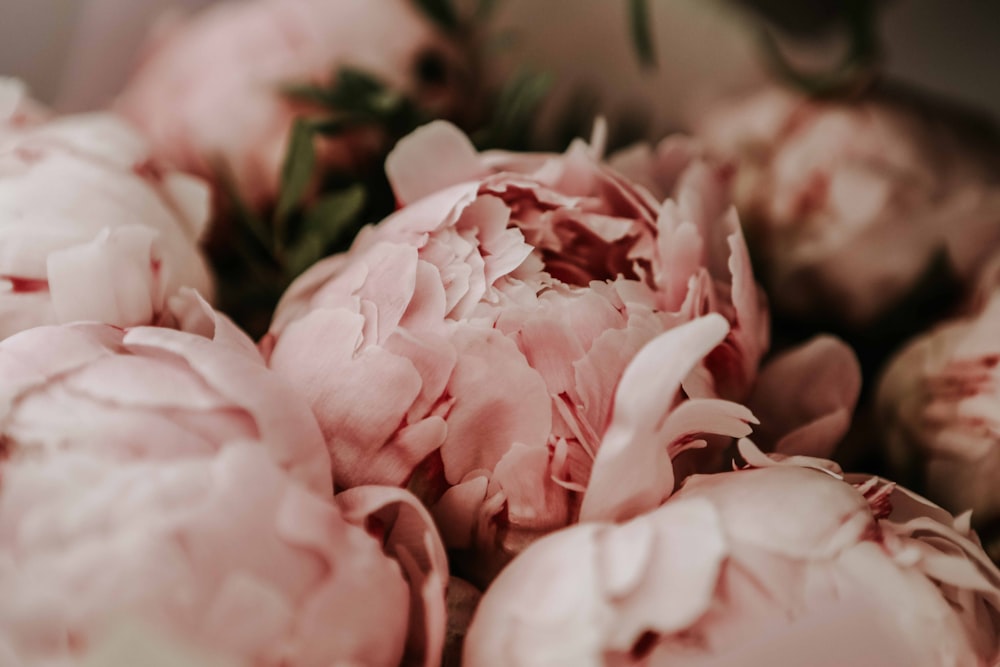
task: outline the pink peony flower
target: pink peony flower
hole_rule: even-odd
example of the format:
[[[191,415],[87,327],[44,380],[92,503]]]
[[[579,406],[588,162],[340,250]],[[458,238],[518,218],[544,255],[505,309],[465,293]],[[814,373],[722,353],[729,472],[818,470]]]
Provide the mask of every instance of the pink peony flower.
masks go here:
[[[107,325],[88,323],[33,328],[0,342],[0,441],[5,455],[17,458],[55,458],[79,451],[114,461],[153,460],[212,457],[229,441],[252,440],[262,443],[281,466],[315,492],[328,497],[332,494],[330,463],[323,439],[306,401],[284,380],[268,370],[250,339],[193,293],[174,298],[172,315],[186,332],[148,326],[124,330]]]
[[[256,206],[272,202],[278,191],[280,171],[294,118],[310,109],[289,102],[282,89],[289,84],[327,85],[341,66],[365,71],[401,93],[408,94],[441,114],[464,102],[460,86],[463,68],[456,50],[408,0],[255,0],[219,3],[183,21],[176,21],[156,32],[138,68],[115,107],[151,139],[157,153],[183,170],[216,181],[220,164],[228,170],[244,200]],[[319,145],[323,162],[343,168],[365,162],[375,151],[370,133],[354,133]]]
[[[207,269],[196,245],[208,217],[208,189],[199,181],[173,171],[164,171],[150,160],[146,143],[118,120],[107,114],[63,117],[43,123],[32,115],[13,114],[4,125],[0,111],[0,280],[0,339],[32,326],[93,319],[118,326],[132,326],[152,323],[162,316],[168,298],[186,285],[211,296],[211,284]],[[10,102],[18,88],[0,87],[0,109]]]
[[[481,602],[466,640],[465,665],[640,665],[761,667],[777,664],[819,667],[910,665],[924,667],[992,664],[1000,652],[1000,572],[992,565],[963,521],[878,478],[846,481],[829,462],[774,463],[746,445],[748,457],[767,467],[690,478],[672,500],[623,524],[587,523],[552,534],[533,544],[498,577]]]
[[[447,578],[443,563],[443,552],[421,507],[397,489],[361,488],[343,509],[308,490],[275,464],[260,445],[235,443],[209,458],[120,464],[76,452],[39,461],[21,461],[5,465],[0,510],[0,655],[16,656],[15,664],[82,664],[92,647],[102,645],[109,628],[127,618],[198,648],[258,667],[326,667],[333,664],[398,665],[406,652],[409,632],[422,644],[430,635],[443,642],[444,588],[439,586],[434,600],[422,586],[417,592],[418,606],[411,609],[407,571],[441,583]],[[361,527],[377,521],[387,536],[381,543]],[[414,656],[428,666],[440,660],[439,653]]]
[[[626,428],[651,429],[635,399],[653,400],[662,417],[674,402],[697,397],[663,438],[656,483],[672,481],[670,456],[691,447],[700,431],[730,437],[748,434],[749,411],[724,399],[744,400],[751,392],[767,338],[766,311],[758,297],[737,221],[725,200],[723,174],[694,159],[680,169],[676,196],[662,205],[642,187],[630,183],[598,160],[599,150],[577,141],[565,155],[476,154],[468,140],[450,125],[435,122],[401,142],[386,166],[403,209],[377,226],[364,230],[349,253],[327,259],[305,274],[285,295],[264,344],[270,366],[308,394],[334,460],[338,483],[347,487],[369,483],[407,485],[432,507],[449,547],[476,552],[473,576],[482,580],[534,537],[574,521],[596,463],[607,446],[619,410]],[[640,362],[632,360],[653,339],[699,317],[690,330],[664,339]],[[828,406],[801,411],[811,421]]]
[[[1000,492],[996,486],[1000,473],[1000,423],[997,419],[997,407],[1000,403],[1000,345],[996,335],[1000,322],[1000,294],[995,294],[980,312],[942,324],[912,341],[891,361],[879,384],[877,406],[890,460],[898,474],[912,477],[923,484],[929,496],[953,512],[972,510],[976,524],[985,525],[1000,519]]]
[[[982,132],[973,140],[965,135],[960,121],[911,97],[874,95],[853,102],[825,102],[808,100],[790,92],[770,88],[738,103],[727,102],[701,119],[699,135],[713,151],[738,163],[733,192],[751,243],[764,267],[763,280],[777,310],[796,317],[813,317],[856,329],[867,327],[910,294],[941,259],[959,281],[968,281],[1000,238],[1000,164],[982,145]]]

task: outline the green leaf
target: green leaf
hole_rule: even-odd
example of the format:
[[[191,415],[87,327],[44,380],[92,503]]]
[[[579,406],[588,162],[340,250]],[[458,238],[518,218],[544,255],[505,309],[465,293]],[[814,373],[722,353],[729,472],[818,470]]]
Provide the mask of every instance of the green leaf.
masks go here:
[[[324,107],[330,105],[330,89],[310,84],[290,84],[281,87],[280,90],[283,95],[291,99],[296,101],[319,105]]]
[[[367,199],[365,189],[358,183],[343,190],[324,196],[306,212],[303,222],[303,228],[296,243],[287,250],[286,257],[286,271],[290,278],[296,276],[320,259],[325,256],[329,249],[355,232],[359,226],[359,218],[363,210]]]
[[[537,116],[538,110],[551,89],[553,78],[550,73],[522,70],[514,75],[506,82],[495,103],[493,116],[490,125],[476,133],[475,142],[481,150],[492,148],[525,149],[530,139],[530,134]]]
[[[868,87],[877,77],[883,51],[878,29],[879,6],[871,0],[845,0],[841,17],[849,40],[847,49],[840,61],[827,70],[813,71],[803,71],[792,65],[785,56],[775,37],[765,28],[761,28],[760,37],[761,48],[770,68],[782,79],[811,96],[820,97],[850,96]]]
[[[474,18],[477,22],[484,22],[489,20],[493,15],[499,3],[497,0],[479,0],[479,1],[476,7]]]
[[[656,63],[656,57],[649,10],[648,0],[629,0],[628,7],[630,28],[633,44],[642,67],[654,67]]]
[[[245,202],[236,185],[234,176],[231,169],[223,160],[214,164],[213,170],[217,175],[222,197],[231,212],[230,214],[235,222],[241,236],[253,241],[257,251],[263,251],[273,260],[272,238],[266,221],[262,218]]]
[[[441,27],[450,32],[456,31],[459,26],[459,21],[458,16],[450,0],[416,0],[418,5],[424,12],[428,16]]]
[[[300,205],[313,178],[316,165],[316,158],[314,144],[314,133],[308,121],[300,119],[294,123],[290,136],[288,149],[282,169],[281,182],[281,189],[275,211],[274,220],[274,233],[275,247],[280,251],[284,243],[286,223],[293,210]]]

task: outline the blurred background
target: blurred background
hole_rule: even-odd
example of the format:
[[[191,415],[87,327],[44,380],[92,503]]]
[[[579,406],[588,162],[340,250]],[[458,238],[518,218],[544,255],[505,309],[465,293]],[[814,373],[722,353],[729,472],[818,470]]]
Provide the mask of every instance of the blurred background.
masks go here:
[[[552,72],[556,81],[555,98],[565,100],[584,87],[599,98],[602,112],[615,116],[640,108],[656,109],[655,118],[644,118],[647,132],[656,134],[683,126],[707,100],[754,85],[763,77],[753,31],[749,30],[745,5],[758,5],[775,14],[800,12],[802,2],[777,0],[649,0],[658,58],[656,69],[640,69],[630,41],[625,0],[500,0],[492,29],[509,47],[503,50],[508,68],[524,63]],[[36,96],[62,110],[79,110],[101,106],[120,88],[144,39],[165,11],[185,11],[211,4],[212,0],[1,0],[0,5],[0,74],[17,76],[29,82]],[[1000,80],[995,69],[1000,51],[995,35],[1000,24],[1000,2],[945,2],[941,0],[896,0],[887,4],[881,19],[889,75],[979,107],[1000,118]],[[100,48],[80,49],[81,43],[100,44]],[[815,2],[809,8],[831,3]]]

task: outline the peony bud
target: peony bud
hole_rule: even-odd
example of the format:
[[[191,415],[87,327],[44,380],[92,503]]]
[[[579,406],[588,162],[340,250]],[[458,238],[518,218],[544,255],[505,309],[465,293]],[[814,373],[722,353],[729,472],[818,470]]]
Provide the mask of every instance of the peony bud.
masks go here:
[[[13,664],[89,665],[87,654],[101,649],[110,628],[127,618],[191,646],[191,650],[256,666],[319,667],[350,664],[395,667],[405,655],[410,632],[431,652],[414,656],[427,666],[439,663],[444,633],[444,586],[438,585],[435,600],[430,588],[416,583],[418,605],[411,607],[407,572],[423,580],[446,581],[447,571],[437,569],[443,552],[423,515],[411,513],[415,503],[382,494],[404,491],[367,488],[354,490],[364,495],[339,508],[327,497],[314,494],[278,467],[258,444],[233,443],[213,457],[121,464],[74,452],[40,461],[28,460],[6,464],[0,500],[0,651],[16,657]],[[377,521],[386,533],[384,544],[363,530]],[[382,511],[396,515],[395,521],[385,522]]]
[[[494,665],[614,665],[752,667],[779,664],[827,667],[907,665],[934,667],[993,664],[1000,651],[1000,572],[990,562],[966,527],[935,507],[874,477],[852,485],[837,474],[784,462],[769,467],[689,478],[680,491],[661,507],[622,524],[590,523],[566,529],[537,541],[501,573],[482,600],[466,640],[465,664],[471,667]]]
[[[996,485],[1000,472],[1000,427],[996,415],[1000,394],[1000,343],[996,335],[1000,322],[1000,295],[995,294],[982,311],[941,325],[911,342],[890,363],[878,387],[878,414],[885,437],[890,462],[898,474],[911,477],[925,487],[929,496],[953,512],[973,511],[973,519],[981,526],[1000,519],[1000,490]]]
[[[158,30],[115,108],[151,139],[157,154],[182,169],[217,183],[225,168],[242,198],[255,207],[273,202],[278,192],[280,173],[294,119],[315,109],[287,98],[285,88],[295,85],[327,86],[340,68],[359,69],[383,82],[393,91],[413,96],[421,104],[444,116],[466,101],[461,89],[463,68],[455,46],[447,41],[409,0],[254,0],[247,2],[222,2]],[[327,166],[344,169],[362,164],[379,150],[368,133],[353,132],[318,143],[320,157]]]
[[[812,318],[857,331],[871,326],[921,288],[920,299],[940,296],[943,280],[930,272],[947,270],[954,279],[967,283],[1000,239],[1000,163],[982,146],[986,132],[964,133],[966,120],[911,97],[874,94],[856,101],[815,101],[772,88],[735,104],[728,102],[705,116],[700,125],[700,135],[714,152],[737,163],[733,192],[752,246],[764,269],[762,277],[777,312],[799,318]]]
[[[316,493],[329,497],[332,493],[330,464],[322,436],[306,402],[282,379],[268,370],[248,337],[190,292],[174,300],[176,322],[192,333],[156,327],[140,327],[127,330],[95,323],[33,328],[0,342],[0,440],[5,455],[20,458],[57,458],[71,452],[85,452],[114,462],[212,457],[230,441],[251,440],[261,443],[279,464]]]
[[[22,113],[16,110],[4,120],[4,108],[18,88],[8,84],[0,86],[0,311],[0,339],[33,326],[92,319],[117,326],[151,324],[164,315],[168,299],[185,285],[211,295],[211,280],[196,244],[209,215],[208,190],[201,182],[151,163],[146,143],[120,121],[107,114],[72,116],[45,121],[29,110]],[[14,100],[15,110],[26,104]]]

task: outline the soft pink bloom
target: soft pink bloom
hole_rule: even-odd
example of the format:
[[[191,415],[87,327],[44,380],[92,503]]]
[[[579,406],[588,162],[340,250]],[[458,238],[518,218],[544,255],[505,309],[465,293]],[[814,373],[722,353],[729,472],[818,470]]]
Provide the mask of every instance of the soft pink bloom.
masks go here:
[[[671,457],[700,443],[699,432],[721,434],[723,440],[749,433],[750,411],[729,401],[750,396],[767,340],[766,308],[759,299],[737,220],[725,197],[725,174],[692,157],[678,167],[676,195],[663,203],[598,160],[599,149],[577,141],[564,155],[476,154],[467,138],[450,125],[435,122],[400,143],[386,166],[403,209],[377,226],[364,230],[350,252],[322,261],[298,280],[284,297],[264,345],[271,366],[308,395],[334,458],[338,485],[372,483],[407,485],[432,507],[450,548],[474,550],[479,572],[497,567],[534,537],[574,521],[597,458],[606,457],[611,468],[632,457],[629,429],[662,435],[663,450],[634,455],[658,460],[650,494],[672,489]],[[797,427],[818,418],[829,406],[818,401],[785,420]],[[652,423],[686,398],[671,429]],[[663,332],[670,332],[638,362],[632,358]],[[654,405],[657,415],[647,415],[636,397]],[[830,446],[843,434],[829,428]],[[604,454],[609,438],[619,441]]]
[[[995,294],[980,312],[942,324],[912,341],[891,361],[879,384],[878,412],[890,459],[898,474],[916,476],[925,486],[929,496],[953,512],[973,510],[973,520],[983,524],[1000,519],[1000,373],[1000,294]]]
[[[255,667],[325,667],[336,664],[397,666],[408,649],[408,634],[413,633],[416,659],[432,666],[441,654],[420,655],[431,633],[438,647],[444,635],[443,551],[422,508],[398,489],[360,488],[351,492],[361,496],[338,507],[329,498],[314,494],[275,464],[258,443],[235,444],[208,458],[120,464],[75,451],[41,461],[27,460],[5,464],[0,510],[0,655],[16,656],[12,664],[81,664],[92,645],[99,646],[112,626],[128,618],[166,635]],[[411,609],[410,573],[417,573],[416,603]],[[436,599],[422,582],[429,579],[437,582]],[[386,535],[381,541],[365,531],[376,527]]]
[[[70,116],[46,121],[14,112],[5,126],[2,115],[5,103],[17,104],[18,87],[0,85],[0,339],[32,326],[93,319],[122,327],[153,323],[165,312],[167,299],[182,287],[193,287],[210,297],[212,283],[196,243],[210,215],[208,187],[194,178],[164,169],[151,161],[147,144],[126,125],[109,114]]]
[[[287,382],[268,369],[249,338],[192,293],[174,299],[173,321],[186,332],[157,327],[139,327],[126,330],[102,324],[88,323],[33,328],[0,342],[0,441],[5,455],[16,458],[56,458],[70,452],[84,452],[114,461],[165,460],[214,456],[228,442],[250,439],[261,443],[281,466],[318,494],[332,495],[330,463],[322,435],[306,401]]]
[[[465,665],[638,665],[763,667],[775,664],[820,667],[911,665],[915,667],[987,666],[998,658],[1000,619],[1000,574],[982,551],[966,523],[879,478],[845,480],[828,461],[773,461],[746,445],[746,456],[765,467],[689,478],[672,500],[625,523],[584,523],[538,540],[501,573],[481,601],[466,641]]]
[[[765,268],[762,277],[777,310],[799,317],[813,317],[855,328],[864,328],[908,295],[936,262],[942,261],[958,280],[968,281],[1000,238],[1000,163],[976,140],[970,140],[957,119],[912,98],[874,94],[856,101],[825,102],[807,99],[794,93],[770,88],[741,101],[727,101],[701,118],[699,135],[714,152],[737,163],[734,194],[751,243]]]
[[[278,191],[280,170],[293,120],[311,109],[289,102],[282,89],[291,84],[329,85],[340,67],[361,69],[442,114],[463,103],[461,85],[463,67],[456,51],[410,0],[253,0],[240,2],[221,2],[185,19],[166,23],[152,36],[147,51],[115,107],[151,139],[158,155],[186,171],[217,181],[220,168],[228,169],[243,199],[257,206],[271,201]],[[378,139],[373,146],[371,133],[355,133],[319,144],[323,161],[342,168],[365,163],[378,149]],[[421,67],[437,68],[430,80],[422,78]]]

